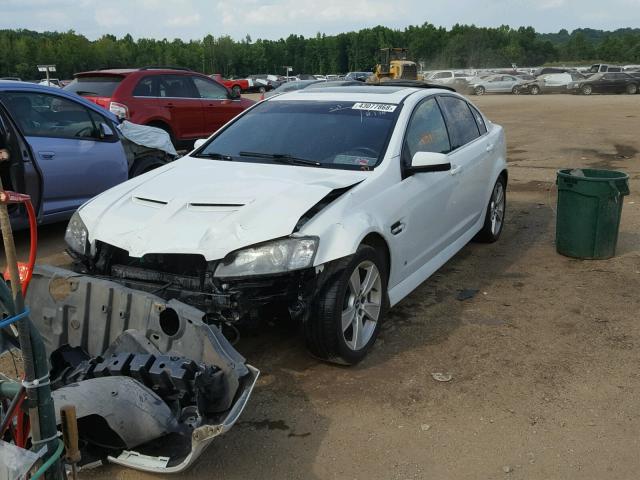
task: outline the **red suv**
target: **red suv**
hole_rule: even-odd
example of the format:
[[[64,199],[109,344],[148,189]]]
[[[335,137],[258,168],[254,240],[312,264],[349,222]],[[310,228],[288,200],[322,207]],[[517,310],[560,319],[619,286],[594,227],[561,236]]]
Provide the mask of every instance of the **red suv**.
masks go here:
[[[137,69],[119,69],[101,70],[78,73],[74,75],[75,79],[63,89],[75,93],[109,110],[120,118],[127,119],[135,123],[159,127],[168,132],[175,145],[190,146],[195,139],[207,137],[232,118],[256,102],[242,98],[208,76],[186,69],[159,67],[145,67]]]

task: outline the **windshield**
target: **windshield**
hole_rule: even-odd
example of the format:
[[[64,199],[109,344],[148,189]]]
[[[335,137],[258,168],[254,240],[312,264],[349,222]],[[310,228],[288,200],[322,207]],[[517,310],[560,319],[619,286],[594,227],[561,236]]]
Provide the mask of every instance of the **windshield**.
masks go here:
[[[287,163],[329,168],[361,170],[370,170],[383,158],[388,139],[393,129],[401,106],[388,104],[335,101],[285,101],[266,101],[258,105],[222,131],[193,156],[203,158],[250,162]]]
[[[93,76],[89,77],[79,77],[75,79],[63,89],[81,95],[88,96],[111,97],[119,84],[123,79],[123,77],[113,76]]]

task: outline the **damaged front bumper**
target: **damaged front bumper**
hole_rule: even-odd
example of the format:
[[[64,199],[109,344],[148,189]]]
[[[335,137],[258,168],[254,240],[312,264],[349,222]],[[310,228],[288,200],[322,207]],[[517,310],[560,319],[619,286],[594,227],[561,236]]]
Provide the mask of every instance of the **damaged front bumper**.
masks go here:
[[[208,322],[232,323],[261,317],[263,309],[276,307],[278,312],[288,311],[289,317],[303,321],[315,297],[322,289],[328,278],[342,268],[347,257],[314,267],[283,273],[231,278],[221,278],[214,275],[218,261],[206,262],[201,256],[188,254],[153,254],[138,258],[129,257],[126,251],[99,242],[95,259],[75,255],[76,267],[79,271],[107,277],[128,287],[152,293],[166,299],[174,298],[200,309],[206,313]]]
[[[85,457],[114,463],[144,471],[159,473],[177,473],[188,469],[215,437],[227,432],[237,420],[247,403],[259,374],[229,343],[217,328],[203,322],[204,312],[176,300],[166,301],[155,295],[130,289],[115,282],[78,274],[54,267],[40,266],[34,273],[27,298],[33,322],[40,332],[52,362],[51,377],[54,401],[58,404],[77,404],[80,435],[87,451]]]

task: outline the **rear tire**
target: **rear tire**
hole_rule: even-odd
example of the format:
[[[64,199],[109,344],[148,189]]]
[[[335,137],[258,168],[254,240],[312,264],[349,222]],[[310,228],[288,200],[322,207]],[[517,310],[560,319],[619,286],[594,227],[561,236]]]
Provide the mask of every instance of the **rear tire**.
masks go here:
[[[512,89],[512,94],[516,95],[520,95],[521,93],[520,88],[516,86],[515,85]]]
[[[258,91],[262,94],[266,92],[266,88],[264,86],[260,86]]]
[[[375,342],[388,307],[387,285],[388,269],[385,258],[379,251],[368,245],[361,245],[343,269],[328,281],[311,306],[310,316],[304,323],[304,330],[307,347],[312,355],[328,361],[345,365],[353,365],[361,361],[367,354]]]
[[[497,180],[492,191],[491,197],[487,206],[484,223],[482,228],[474,238],[475,241],[486,243],[492,243],[497,241],[502,233],[506,211],[506,179],[501,175]]]
[[[629,84],[626,88],[626,93],[632,95],[636,94],[638,90],[638,89],[637,85],[633,84]]]
[[[234,85],[232,88],[233,93],[238,96],[241,94],[241,87],[238,85]]]

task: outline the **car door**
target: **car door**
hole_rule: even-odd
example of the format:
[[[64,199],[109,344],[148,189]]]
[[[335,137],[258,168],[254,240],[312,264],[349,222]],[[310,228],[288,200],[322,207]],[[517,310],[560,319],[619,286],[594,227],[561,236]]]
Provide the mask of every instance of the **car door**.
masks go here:
[[[128,179],[127,159],[121,143],[110,120],[85,106],[68,98],[47,93],[16,91],[3,93],[3,100],[32,150],[37,167],[42,174],[42,214],[51,221],[64,218],[86,201],[105,190]]]
[[[158,75],[158,101],[162,107],[166,109],[171,122],[171,126],[176,137],[181,140],[202,138],[206,136],[207,129],[205,127],[203,106],[199,95],[189,75],[169,74]]]
[[[629,78],[627,74],[623,73],[610,73],[607,75],[611,75],[612,79],[612,89],[617,93],[625,93]]]
[[[452,226],[451,233],[455,239],[467,232],[478,220],[482,214],[486,205],[486,193],[491,182],[493,146],[489,137],[484,132],[481,136],[479,121],[483,121],[481,115],[476,111],[463,99],[449,95],[440,95],[438,101],[444,116],[451,144],[451,151],[449,155],[451,166],[450,175],[455,178],[449,213],[451,217]],[[475,117],[480,117],[478,122]]]
[[[434,97],[430,97],[421,102],[415,109],[407,126],[400,160],[405,174],[403,179],[390,194],[395,198],[403,198],[406,214],[389,226],[395,242],[396,251],[400,251],[403,259],[402,277],[406,278],[438,254],[450,243],[452,223],[449,213],[451,196],[453,195],[454,177],[447,171],[407,174],[413,155],[421,151],[447,153],[450,149],[449,138],[441,111]]]
[[[499,90],[503,93],[510,93],[515,85],[519,83],[518,79],[516,77],[510,76],[503,76],[502,79],[501,90]]]
[[[8,161],[0,162],[0,173],[3,189],[27,194],[31,197],[31,201],[37,215],[40,210],[40,204],[42,183],[40,174],[36,167],[31,150],[26,142],[18,131],[14,121],[0,98],[0,149],[6,150],[9,155]],[[20,228],[26,225],[26,210],[20,205],[9,205],[9,211],[14,228]]]
[[[486,83],[485,84],[486,91],[494,93],[498,93],[503,91],[504,86],[503,84],[502,77],[500,76],[496,76],[494,77],[490,77]]]
[[[614,74],[605,73],[600,79],[593,82],[593,90],[596,92],[607,93],[616,92],[616,83],[614,79]]]
[[[226,88],[213,80],[206,79],[201,77],[193,76],[192,79],[197,90],[203,107],[204,117],[204,136],[208,136],[217,130],[223,125],[242,111],[242,106],[239,100],[234,100],[229,98],[229,94]]]

